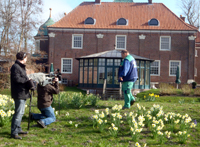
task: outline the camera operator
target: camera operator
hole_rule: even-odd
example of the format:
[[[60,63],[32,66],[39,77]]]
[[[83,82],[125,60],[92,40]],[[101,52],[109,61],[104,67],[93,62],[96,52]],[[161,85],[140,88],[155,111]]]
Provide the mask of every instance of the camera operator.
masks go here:
[[[38,120],[37,123],[37,124],[43,128],[44,128],[48,125],[56,121],[56,119],[53,108],[52,109],[51,105],[53,101],[53,94],[58,94],[59,92],[59,88],[58,79],[56,76],[53,80],[52,84],[48,84],[44,86],[42,83],[39,83],[37,87],[37,91],[38,95],[37,100],[37,104],[38,108],[41,112],[41,114],[33,114],[33,112],[30,116],[32,120]]]

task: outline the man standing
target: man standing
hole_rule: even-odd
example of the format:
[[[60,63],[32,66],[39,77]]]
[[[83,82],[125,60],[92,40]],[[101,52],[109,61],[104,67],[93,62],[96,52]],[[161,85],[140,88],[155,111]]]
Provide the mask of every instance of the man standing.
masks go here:
[[[131,105],[133,105],[135,101],[135,99],[132,94],[131,89],[133,88],[134,82],[138,79],[137,68],[136,62],[134,58],[131,56],[127,50],[123,50],[122,52],[121,50],[121,55],[123,59],[119,68],[119,72],[118,74],[119,78],[119,82],[122,82],[122,90],[124,94],[124,99],[125,103],[122,109],[129,109]]]
[[[18,139],[23,139],[19,136],[17,135],[22,134],[26,134],[29,132],[23,132],[21,126],[21,121],[24,114],[25,109],[26,99],[30,98],[30,96],[29,89],[26,88],[26,84],[29,80],[26,73],[26,67],[25,63],[27,62],[27,55],[26,53],[21,51],[16,54],[16,59],[15,64],[12,65],[11,70],[11,95],[15,102],[15,114],[13,115],[11,127],[11,138]]]

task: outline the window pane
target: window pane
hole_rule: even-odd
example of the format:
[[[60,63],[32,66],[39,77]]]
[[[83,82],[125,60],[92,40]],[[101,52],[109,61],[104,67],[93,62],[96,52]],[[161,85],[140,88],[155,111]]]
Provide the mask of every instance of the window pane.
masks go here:
[[[118,78],[118,68],[115,68],[114,79],[114,84],[115,84],[119,85]]]
[[[115,66],[120,66],[121,60],[122,59],[116,59],[114,60],[115,62],[114,61]]]
[[[66,78],[62,78],[62,84],[67,84],[68,82],[68,80]]]
[[[83,59],[80,59],[80,66],[83,66]]]
[[[81,44],[82,40],[82,36],[74,36],[74,47],[82,48],[80,47],[82,47]]]
[[[161,37],[161,49],[169,50],[170,48],[170,37]]]
[[[89,66],[92,66],[93,64],[93,59],[89,59]]]
[[[86,66],[87,68],[88,64],[88,59],[85,59],[84,62],[84,66]]]
[[[99,79],[98,80],[98,84],[103,84],[105,76],[105,67],[99,67],[99,74],[98,72],[99,76],[98,74]]]
[[[107,66],[113,66],[113,59],[107,59]]]
[[[83,67],[80,67],[80,72],[79,83],[83,83]]]
[[[113,77],[113,73],[112,68],[107,68],[107,84],[112,84]]]
[[[63,71],[61,72],[65,72],[70,73],[72,72],[72,59],[64,59],[62,60],[63,66]]]
[[[92,76],[93,78],[92,73],[92,67],[89,67],[89,78],[88,76],[89,80],[89,83],[92,84]]]
[[[94,66],[97,66],[98,60],[99,59],[94,59]]]
[[[159,68],[160,64],[159,66],[159,61],[153,61],[155,62],[151,63],[151,75],[159,75]]]
[[[173,62],[175,61],[171,62],[170,63],[170,75],[176,75],[177,66],[179,66],[179,62]],[[179,69],[180,71],[180,68]]]
[[[99,66],[105,66],[105,59],[103,58],[101,59],[99,59]]]
[[[88,67],[84,67],[84,83],[87,84],[87,79]]]
[[[117,48],[120,48],[125,49],[125,36],[117,36]]]
[[[97,67],[94,67],[94,73],[93,84],[97,84]]]

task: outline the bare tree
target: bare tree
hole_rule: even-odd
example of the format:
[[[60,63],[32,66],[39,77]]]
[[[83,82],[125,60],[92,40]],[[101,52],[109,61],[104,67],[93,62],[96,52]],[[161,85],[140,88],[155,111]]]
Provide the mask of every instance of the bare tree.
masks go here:
[[[27,50],[27,45],[29,36],[28,36],[33,28],[35,28],[36,24],[40,21],[38,21],[36,16],[37,14],[42,12],[42,0],[19,0],[20,14],[20,36],[18,48],[18,51],[20,51],[22,47],[23,41],[24,39],[24,50],[28,51]]]
[[[200,0],[180,0],[180,5],[181,3],[180,8],[182,9],[183,15],[185,15],[187,20],[189,23],[190,24],[194,26],[199,27],[199,23],[200,11],[199,7],[200,5]]]

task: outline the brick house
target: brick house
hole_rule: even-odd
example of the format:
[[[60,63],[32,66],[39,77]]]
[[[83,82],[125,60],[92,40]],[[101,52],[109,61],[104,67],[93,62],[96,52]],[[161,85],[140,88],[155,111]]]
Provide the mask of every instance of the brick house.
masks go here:
[[[54,63],[54,68],[60,68],[64,84],[68,80],[72,80],[74,84],[79,84],[79,62],[76,58],[96,53],[112,50],[120,50],[127,49],[130,53],[150,59],[155,60],[151,65],[151,82],[175,82],[177,66],[180,66],[181,82],[184,83],[190,82],[194,80],[200,83],[200,75],[194,72],[200,71],[200,67],[196,66],[199,59],[195,54],[195,40],[198,30],[199,29],[184,22],[184,17],[178,17],[162,3],[152,3],[152,0],[142,3],[135,3],[130,0],[125,0],[121,1],[117,0],[113,2],[101,2],[101,0],[96,0],[93,2],[83,2],[57,22],[47,27],[48,29],[47,43],[48,49],[48,64]],[[198,48],[196,42],[196,49]]]

